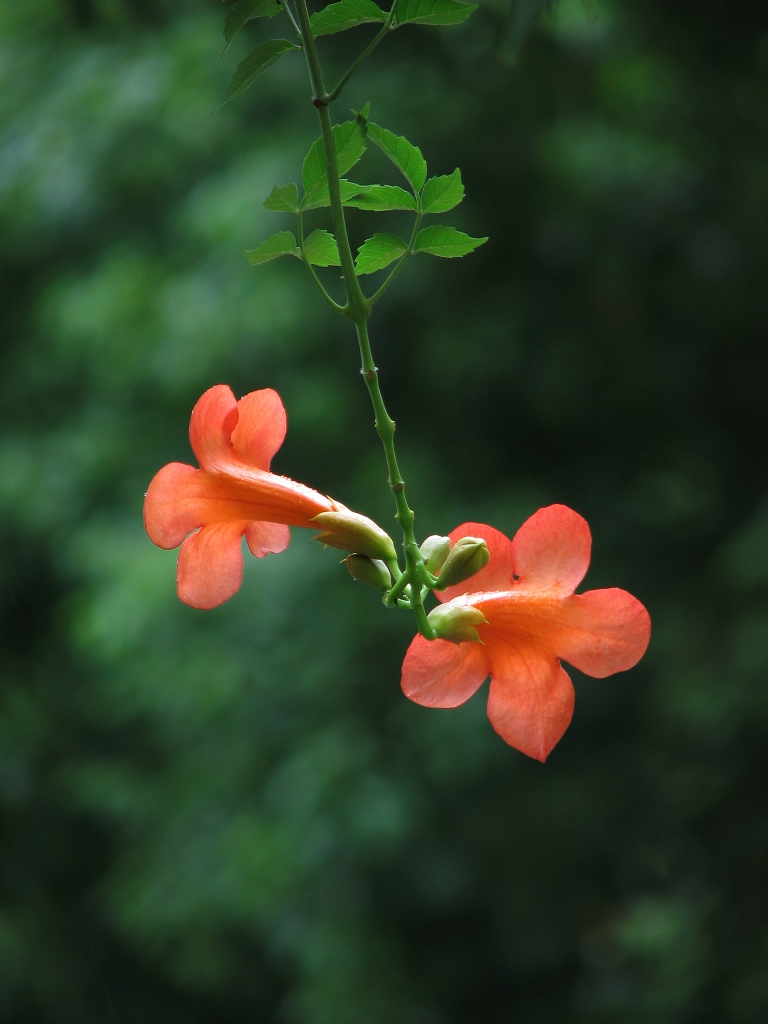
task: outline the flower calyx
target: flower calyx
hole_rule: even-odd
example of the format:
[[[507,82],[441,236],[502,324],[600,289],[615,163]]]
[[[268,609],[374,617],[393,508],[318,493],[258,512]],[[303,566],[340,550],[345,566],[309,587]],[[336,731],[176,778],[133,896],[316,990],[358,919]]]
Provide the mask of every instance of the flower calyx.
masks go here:
[[[427,620],[438,638],[452,642],[458,645],[465,642],[476,641],[482,642],[476,628],[477,625],[487,624],[487,620],[484,615],[478,608],[452,602],[448,604],[438,605],[429,613]]]
[[[321,513],[312,520],[324,531],[313,538],[328,546],[366,556],[371,559],[387,562],[396,559],[395,545],[388,534],[369,518],[347,509],[340,509]]]
[[[392,585],[392,579],[391,574],[385,563],[379,559],[374,559],[362,554],[353,553],[342,559],[342,563],[346,565],[353,580],[363,583],[380,591],[388,591]]]
[[[482,538],[467,536],[459,539],[451,548],[439,572],[435,590],[441,590],[453,586],[468,579],[485,568],[491,558],[487,545]]]

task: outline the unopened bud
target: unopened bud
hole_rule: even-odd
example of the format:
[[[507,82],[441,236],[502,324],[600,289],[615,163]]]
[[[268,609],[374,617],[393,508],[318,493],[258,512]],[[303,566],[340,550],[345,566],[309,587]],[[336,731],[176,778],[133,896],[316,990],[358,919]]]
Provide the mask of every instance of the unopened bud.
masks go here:
[[[420,550],[425,563],[425,568],[434,575],[437,575],[442,567],[451,549],[451,543],[449,538],[437,535],[432,535],[427,537],[421,545]]]
[[[472,537],[462,537],[454,544],[439,573],[436,589],[444,589],[462,582],[474,575],[486,566],[491,558],[484,539]]]
[[[450,602],[434,608],[428,615],[428,622],[436,632],[438,637],[458,644],[470,641],[479,641],[480,637],[475,626],[488,623],[481,610],[470,606]]]
[[[313,520],[324,531],[314,538],[328,546],[365,555],[373,559],[391,560],[396,558],[395,547],[390,537],[374,522],[366,517],[346,509],[320,513]]]
[[[372,559],[364,555],[354,553],[349,555],[342,561],[347,567],[353,579],[382,591],[388,591],[392,585],[392,580],[390,572],[384,562],[378,559]]]

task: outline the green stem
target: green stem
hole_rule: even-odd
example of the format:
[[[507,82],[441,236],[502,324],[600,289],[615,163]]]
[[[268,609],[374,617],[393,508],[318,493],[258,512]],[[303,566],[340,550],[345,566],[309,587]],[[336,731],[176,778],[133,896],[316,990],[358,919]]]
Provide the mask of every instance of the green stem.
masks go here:
[[[388,481],[396,507],[396,517],[402,532],[406,567],[402,576],[395,580],[393,591],[399,595],[410,582],[412,594],[410,603],[420,632],[429,639],[436,635],[427,620],[422,598],[419,568],[424,562],[414,535],[414,514],[407,504],[404,482],[398,464],[394,444],[395,424],[387,411],[380,389],[377,368],[373,359],[367,325],[372,306],[362,291],[355,269],[340,190],[338,163],[328,103],[331,99],[326,91],[305,0],[297,0],[296,8],[301,29],[302,43],[321,128],[329,189],[331,217],[338,247],[347,300],[344,312],[355,324],[361,357],[361,372],[369,392],[375,416],[375,427],[383,445],[388,472]]]
[[[298,36],[301,37],[301,31],[287,0],[276,0],[282,6],[290,20]]]
[[[410,602],[420,632],[428,638],[433,638],[435,634],[427,620],[422,597],[419,567],[423,565],[423,559],[414,534],[414,514],[408,504],[405,492],[405,484],[400,471],[395,450],[395,423],[387,412],[379,384],[378,371],[373,359],[368,332],[367,317],[355,321],[361,357],[361,373],[368,389],[375,415],[375,427],[383,446],[388,472],[388,481],[396,506],[396,518],[402,531],[406,568],[404,575],[408,580],[396,580],[392,592],[399,595],[410,582],[412,592]]]
[[[370,303],[372,307],[384,294],[402,268],[407,259],[413,254],[413,249],[422,219],[423,215],[420,208],[417,213],[412,232],[406,249],[400,257],[391,271],[385,280],[379,288],[370,298]],[[416,196],[417,202],[420,206],[420,196]]]
[[[301,210],[297,214],[297,234],[300,256],[311,278],[322,296],[335,312],[344,313],[346,308],[345,306],[338,303],[332,298],[320,280],[313,266],[306,257],[304,249],[304,235],[303,216]]]
[[[332,309],[338,313],[345,313],[346,309],[344,305],[337,303],[324,287],[312,265],[307,259],[302,256],[302,260],[312,280],[323,298]]]
[[[383,597],[383,603],[388,607],[392,607],[396,605],[410,607],[410,600],[402,597],[404,591],[409,584],[408,573],[400,573],[399,566],[397,576],[393,577],[395,581],[392,587]]]
[[[344,74],[334,88],[329,94],[328,102],[331,102],[337,98],[348,81],[359,67],[376,48],[383,39],[392,29],[392,24],[396,11],[398,0],[393,0],[392,6],[385,22],[380,30],[365,49]]]
[[[338,164],[330,114],[328,107],[329,98],[325,88],[314,37],[311,29],[306,0],[297,0],[297,11],[301,29],[303,49],[313,93],[313,101],[320,121],[329,190],[329,197],[332,220],[340,257],[342,273],[347,293],[346,314],[354,320],[367,318],[371,307],[361,290],[354,268],[354,263],[345,220],[340,190]]]
[[[300,36],[311,86],[313,91],[313,102],[318,108],[320,104],[327,105],[328,98],[323,81],[323,77],[313,33],[312,33],[306,0],[297,0],[296,6],[300,30]]]

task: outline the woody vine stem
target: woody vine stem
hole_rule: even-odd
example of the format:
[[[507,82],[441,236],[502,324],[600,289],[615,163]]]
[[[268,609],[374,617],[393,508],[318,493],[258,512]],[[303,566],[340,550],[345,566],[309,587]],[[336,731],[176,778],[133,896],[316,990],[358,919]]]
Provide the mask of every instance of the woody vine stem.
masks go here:
[[[355,269],[341,194],[339,169],[329,107],[353,72],[388,30],[395,13],[397,0],[393,4],[386,23],[370,45],[352,66],[331,94],[327,93],[307,7],[306,0],[295,0],[301,42],[321,129],[329,192],[331,217],[338,247],[346,298],[345,306],[333,305],[353,322],[356,330],[361,360],[361,372],[370,396],[375,416],[375,427],[383,445],[388,473],[388,481],[396,506],[396,519],[402,531],[405,566],[403,572],[395,559],[388,565],[394,581],[392,588],[384,595],[384,603],[389,606],[399,604],[412,608],[420,634],[432,640],[437,635],[428,621],[423,599],[437,580],[428,571],[414,533],[414,514],[407,502],[405,484],[399,468],[395,448],[395,423],[388,412],[382,395],[368,331],[368,321],[373,303],[363,293]],[[313,279],[323,293],[327,294],[314,273]],[[414,236],[421,220],[417,215]]]

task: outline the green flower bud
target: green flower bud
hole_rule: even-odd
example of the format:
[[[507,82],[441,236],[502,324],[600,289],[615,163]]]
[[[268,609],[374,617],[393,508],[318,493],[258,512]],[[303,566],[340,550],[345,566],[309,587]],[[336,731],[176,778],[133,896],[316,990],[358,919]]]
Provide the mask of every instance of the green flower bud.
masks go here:
[[[424,559],[426,569],[434,575],[437,575],[442,567],[451,549],[451,543],[449,538],[437,535],[431,535],[425,539],[420,548],[420,551]]]
[[[347,567],[353,579],[382,591],[388,591],[392,585],[392,580],[390,572],[384,562],[378,559],[372,559],[364,555],[354,553],[349,555],[342,561]]]
[[[484,539],[470,537],[463,537],[454,544],[440,571],[436,589],[444,589],[462,582],[474,575],[486,566],[491,558]]]
[[[390,537],[374,522],[366,517],[346,509],[320,513],[312,519],[324,530],[315,539],[328,546],[365,555],[372,559],[391,560],[396,558],[395,547]]]
[[[436,607],[428,615],[428,622],[436,632],[438,637],[459,644],[470,641],[481,641],[475,626],[488,623],[480,609],[451,602]]]

